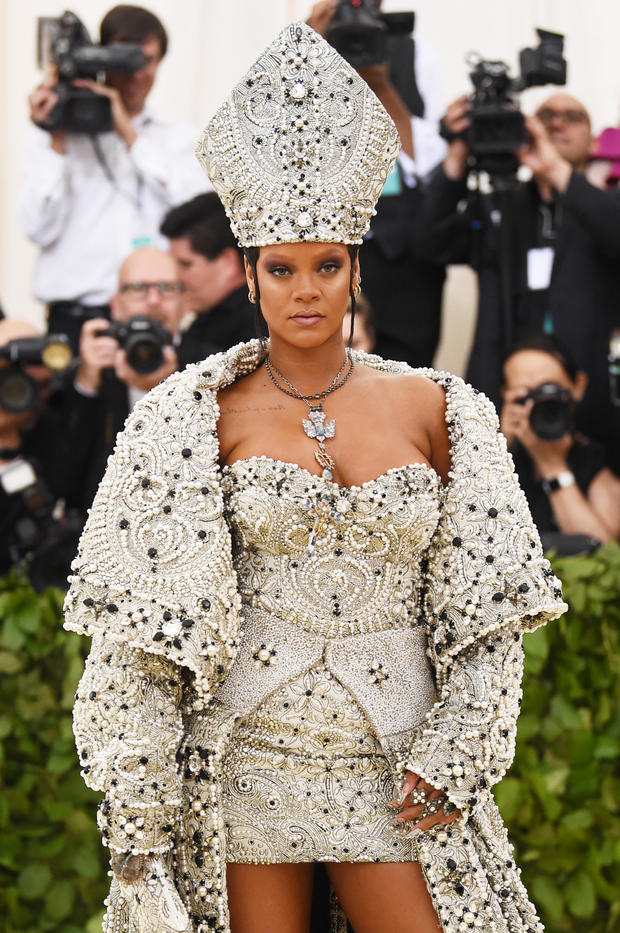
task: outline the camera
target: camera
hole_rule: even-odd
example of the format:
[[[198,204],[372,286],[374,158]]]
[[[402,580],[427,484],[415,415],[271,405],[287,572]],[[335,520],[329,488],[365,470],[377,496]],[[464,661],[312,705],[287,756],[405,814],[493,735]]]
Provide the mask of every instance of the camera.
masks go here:
[[[61,129],[76,133],[95,134],[110,131],[113,125],[110,100],[85,88],[74,87],[72,83],[75,78],[97,78],[101,72],[112,70],[134,72],[144,66],[146,59],[139,44],[122,42],[101,46],[92,42],[84,25],[74,13],[67,11],[59,17],[39,17],[38,22],[38,65],[45,70],[54,72],[58,78],[55,88],[59,100],[45,121],[37,123],[44,129],[50,131]]]
[[[125,351],[128,363],[135,372],[142,374],[149,374],[157,370],[163,364],[163,346],[172,344],[172,337],[169,331],[161,324],[144,315],[137,315],[126,322],[113,321],[107,329],[96,332],[96,336],[109,336],[115,339]]]
[[[519,52],[520,74],[518,78],[510,78],[508,65],[502,61],[485,60],[471,53],[466,60],[472,69],[469,75],[475,89],[471,97],[470,125],[463,135],[467,142],[475,169],[494,175],[508,175],[516,173],[519,163],[514,151],[527,141],[525,121],[518,104],[518,93],[527,88],[549,84],[565,85],[567,75],[567,65],[563,55],[564,35],[538,29],[539,45],[535,48],[524,48]],[[449,140],[454,137],[442,128],[442,135]]]
[[[10,365],[0,368],[0,407],[11,414],[18,414],[33,408],[39,400],[40,394],[38,383],[24,369],[28,366],[45,366],[53,372],[61,372],[68,368],[73,356],[69,340],[64,334],[53,334],[39,337],[17,338],[0,347],[0,358],[8,361]]]
[[[608,368],[610,387],[610,395],[612,403],[615,407],[620,407],[620,332],[616,332],[611,335],[609,345]]]
[[[383,14],[379,11],[371,0],[339,0],[335,13],[326,31],[325,38],[354,68],[366,67],[387,61],[389,57],[389,38],[394,35],[411,34],[414,28],[414,12]]]
[[[529,418],[531,430],[541,439],[548,441],[556,440],[573,430],[574,424],[575,400],[569,390],[553,382],[546,382],[529,391],[525,396],[516,400],[518,404],[524,405],[529,401],[533,402]]]
[[[67,511],[62,518],[57,517],[55,500],[39,473],[36,463],[18,456],[5,466],[0,477],[0,494],[2,498],[2,508],[0,512],[0,574],[6,573],[13,566],[25,569],[33,587],[40,592],[49,586],[63,587],[66,581],[67,572],[76,549],[83,521],[74,510]]]

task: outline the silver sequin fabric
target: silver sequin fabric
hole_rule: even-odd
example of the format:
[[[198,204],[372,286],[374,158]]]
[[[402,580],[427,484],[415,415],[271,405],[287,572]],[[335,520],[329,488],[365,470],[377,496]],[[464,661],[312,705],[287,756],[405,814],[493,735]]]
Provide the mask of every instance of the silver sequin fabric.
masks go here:
[[[411,843],[408,827],[395,823],[396,811],[389,805],[396,791],[390,766],[364,715],[348,692],[321,664],[278,690],[239,728],[223,766],[224,817],[227,833],[227,860],[233,862],[364,861],[405,861],[411,859]]]
[[[435,473],[420,463],[392,470],[360,487],[340,487],[293,464],[262,457],[240,461],[225,470],[224,486],[234,545],[234,558],[244,603],[245,638],[227,684],[215,696],[223,711],[233,708],[243,694],[243,707],[253,711],[241,717],[223,761],[222,801],[228,862],[405,861],[413,858],[409,826],[395,823],[397,811],[390,805],[397,789],[394,746],[407,748],[412,729],[435,701],[434,684],[425,652],[426,634],[415,623],[419,584],[419,558],[437,524],[439,486]],[[318,496],[331,507],[334,520],[309,555],[306,551]],[[404,652],[409,652],[406,679],[398,677]]]

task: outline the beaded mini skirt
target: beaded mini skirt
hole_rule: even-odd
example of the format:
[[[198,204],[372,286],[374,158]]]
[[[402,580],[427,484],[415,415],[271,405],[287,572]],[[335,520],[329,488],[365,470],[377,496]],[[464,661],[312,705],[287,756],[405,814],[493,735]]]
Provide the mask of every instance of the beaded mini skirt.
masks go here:
[[[327,861],[368,861],[395,862],[412,860],[412,847],[408,824],[396,824],[397,811],[390,805],[396,791],[391,768],[361,708],[346,690],[321,663],[271,694],[236,731],[223,763],[223,805],[226,833],[227,862],[241,863],[265,863]]]

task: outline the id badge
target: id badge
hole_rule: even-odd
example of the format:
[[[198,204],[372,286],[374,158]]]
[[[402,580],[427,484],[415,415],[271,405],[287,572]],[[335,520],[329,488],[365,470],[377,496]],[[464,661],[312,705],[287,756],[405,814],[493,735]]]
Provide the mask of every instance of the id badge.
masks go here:
[[[546,289],[550,286],[554,255],[553,247],[531,248],[527,254],[527,276],[528,288],[533,291]]]

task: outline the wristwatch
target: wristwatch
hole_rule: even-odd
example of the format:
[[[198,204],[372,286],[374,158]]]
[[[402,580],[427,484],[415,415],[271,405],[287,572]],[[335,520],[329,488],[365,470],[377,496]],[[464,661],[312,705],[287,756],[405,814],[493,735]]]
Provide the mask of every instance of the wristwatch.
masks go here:
[[[544,491],[548,495],[560,489],[568,487],[572,485],[576,482],[574,474],[569,469],[561,472],[552,478],[542,480],[542,486]]]

